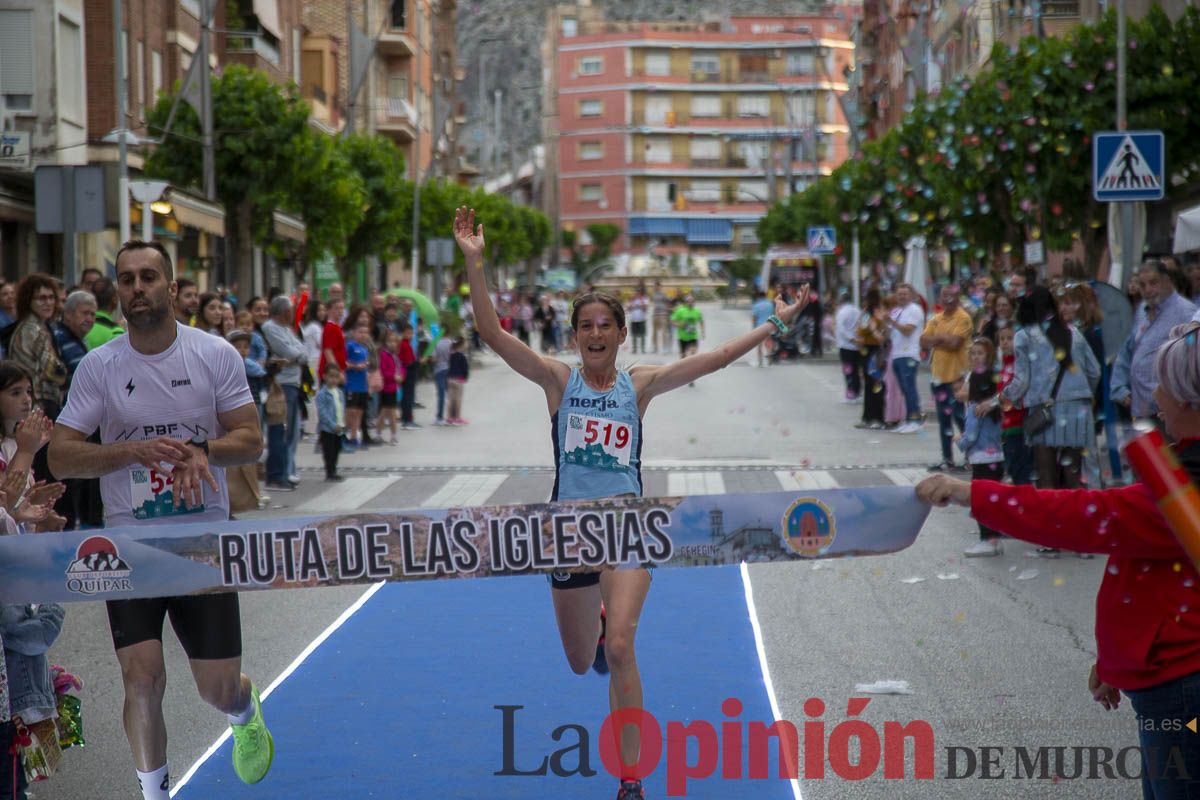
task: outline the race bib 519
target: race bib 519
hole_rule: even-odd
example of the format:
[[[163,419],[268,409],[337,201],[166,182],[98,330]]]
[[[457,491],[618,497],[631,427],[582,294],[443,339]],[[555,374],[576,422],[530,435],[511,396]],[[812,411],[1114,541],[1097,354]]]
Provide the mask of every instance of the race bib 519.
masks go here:
[[[592,467],[615,469],[629,468],[631,459],[632,427],[628,424],[612,420],[592,417],[582,414],[572,413],[568,415],[565,442],[565,462]]]

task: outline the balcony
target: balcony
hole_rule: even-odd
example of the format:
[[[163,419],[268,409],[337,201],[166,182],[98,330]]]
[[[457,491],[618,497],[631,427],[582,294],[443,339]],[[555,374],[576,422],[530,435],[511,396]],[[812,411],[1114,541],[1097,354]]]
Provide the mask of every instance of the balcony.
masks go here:
[[[717,83],[730,82],[732,78],[731,74],[727,71],[692,70],[691,75],[691,79],[693,83]]]
[[[385,27],[377,38],[376,47],[377,51],[382,55],[402,56],[411,57],[415,54],[414,38],[412,33],[402,28]]]
[[[250,68],[270,73],[278,70],[281,62],[279,48],[265,36],[260,34],[251,36],[229,36],[226,45],[226,53],[231,62],[241,64]]]
[[[762,70],[739,70],[739,79],[741,83],[774,83],[774,80],[768,71]]]
[[[1080,17],[1080,4],[1078,0],[1043,0],[1042,5],[1042,12],[1044,17],[1049,18]]]
[[[395,136],[405,142],[413,140],[416,136],[417,124],[417,116],[416,111],[412,104],[404,98],[385,97],[378,99],[376,106],[377,114],[376,127],[379,132]]]

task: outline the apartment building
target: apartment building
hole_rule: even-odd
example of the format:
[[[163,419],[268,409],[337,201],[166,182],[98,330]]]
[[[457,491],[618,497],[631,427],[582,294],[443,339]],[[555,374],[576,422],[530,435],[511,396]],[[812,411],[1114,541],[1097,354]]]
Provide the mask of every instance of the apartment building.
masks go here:
[[[855,59],[848,8],[830,14],[780,17],[733,17],[696,23],[621,23],[604,20],[600,7],[585,4],[557,7],[550,15],[545,45],[546,83],[547,212],[562,229],[582,231],[593,222],[615,223],[622,231],[614,252],[676,254],[719,261],[758,247],[754,227],[770,205],[833,171],[848,155],[849,129],[839,102]]]
[[[0,275],[11,281],[43,264],[53,264],[57,256],[54,238],[36,234],[34,196],[34,168],[39,165],[86,165],[89,99],[84,87],[85,51],[84,0],[60,0],[54,4],[31,0],[0,0]]]
[[[457,176],[459,168],[457,131],[462,115],[455,113],[457,88],[462,75],[457,66],[457,50],[454,32],[457,9],[456,0],[356,0],[348,5],[342,0],[308,0],[303,6],[303,21],[308,31],[302,43],[301,91],[313,103],[314,115],[338,131],[348,123],[357,131],[377,133],[391,138],[404,152],[410,175],[418,163],[421,175]],[[350,98],[351,73],[349,23],[362,34],[361,45],[373,40],[373,47],[361,50],[366,63],[358,94]]]

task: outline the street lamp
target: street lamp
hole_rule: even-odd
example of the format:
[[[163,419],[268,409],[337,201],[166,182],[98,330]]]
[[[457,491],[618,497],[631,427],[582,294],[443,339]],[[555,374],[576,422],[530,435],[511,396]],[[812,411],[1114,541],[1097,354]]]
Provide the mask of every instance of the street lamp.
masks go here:
[[[102,142],[111,144],[115,143],[119,145],[118,178],[119,220],[119,230],[120,244],[131,239],[131,223],[129,209],[129,201],[131,186],[128,175],[127,146],[140,146],[148,144],[161,144],[161,139],[140,136],[127,128],[117,128],[102,136]]]
[[[134,199],[142,204],[142,241],[151,242],[153,238],[153,216],[155,212],[162,214],[171,213],[171,204],[160,201],[170,182],[158,180],[141,180],[128,183],[130,192]]]

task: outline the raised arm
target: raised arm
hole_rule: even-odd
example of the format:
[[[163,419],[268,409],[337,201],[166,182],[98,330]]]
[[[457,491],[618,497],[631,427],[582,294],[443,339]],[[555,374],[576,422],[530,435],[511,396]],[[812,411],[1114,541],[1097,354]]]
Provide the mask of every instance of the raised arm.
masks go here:
[[[662,366],[640,365],[631,371],[642,412],[653,397],[683,386],[699,378],[723,368],[749,352],[772,335],[776,330],[775,323],[767,322],[746,333],[729,340],[709,351],[701,352],[680,360]],[[802,285],[795,304],[787,305],[778,297],[775,301],[775,315],[786,325],[792,325],[808,302],[809,296],[808,285]]]
[[[482,255],[485,244],[483,224],[475,225],[475,210],[461,207],[456,210],[454,230],[456,240],[465,257],[476,329],[483,341],[519,374],[542,387],[552,408],[556,407],[570,373],[569,367],[561,361],[540,356],[516,337],[503,330],[487,288]]]

